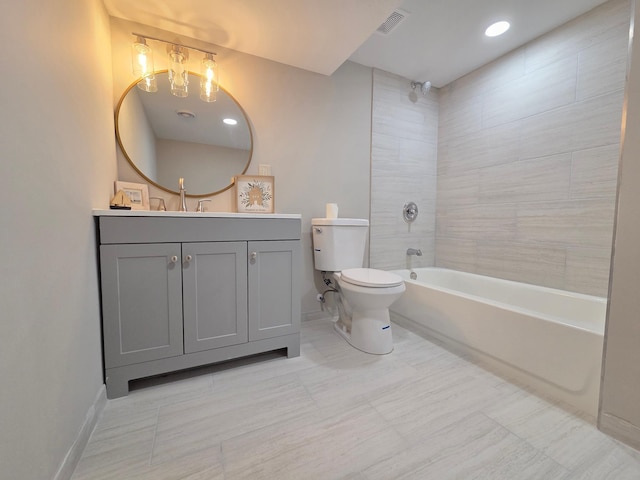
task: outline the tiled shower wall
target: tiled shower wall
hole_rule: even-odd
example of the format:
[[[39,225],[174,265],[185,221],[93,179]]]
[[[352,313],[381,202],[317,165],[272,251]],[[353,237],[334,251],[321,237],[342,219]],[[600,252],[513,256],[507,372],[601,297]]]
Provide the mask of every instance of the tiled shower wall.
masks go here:
[[[386,72],[373,69],[371,181],[370,265],[374,268],[387,269],[407,268],[406,248],[420,248],[424,254],[420,257],[411,257],[411,267],[434,265],[435,243],[436,168],[438,121],[438,92],[435,88],[425,96],[411,89],[409,80]],[[418,205],[419,214],[415,222],[410,225],[403,220],[402,207],[411,200]]]
[[[437,171],[437,217],[435,262],[438,266],[606,297],[613,227],[620,131],[630,15],[630,0],[613,0],[500,59],[477,70],[441,89],[440,96]],[[381,134],[374,134],[374,146],[380,143]],[[381,177],[377,183],[387,184]]]

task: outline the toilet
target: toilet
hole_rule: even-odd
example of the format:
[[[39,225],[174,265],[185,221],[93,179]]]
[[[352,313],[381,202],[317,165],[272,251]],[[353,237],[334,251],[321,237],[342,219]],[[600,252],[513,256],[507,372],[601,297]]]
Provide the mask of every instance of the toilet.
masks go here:
[[[339,317],[334,326],[335,330],[354,347],[364,352],[374,354],[387,354],[393,350],[392,336],[389,313],[389,306],[402,295],[406,288],[401,277],[393,273],[375,269],[363,268],[365,251],[369,222],[365,219],[331,218],[313,218],[312,223],[312,231],[315,269],[326,273],[323,278],[330,280],[337,293],[336,303],[338,307]]]

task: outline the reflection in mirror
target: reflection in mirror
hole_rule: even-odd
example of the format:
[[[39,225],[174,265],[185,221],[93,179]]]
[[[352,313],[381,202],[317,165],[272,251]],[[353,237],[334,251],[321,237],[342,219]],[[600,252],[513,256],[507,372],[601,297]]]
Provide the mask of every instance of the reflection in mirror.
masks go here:
[[[135,83],[124,92],[116,109],[116,135],[122,151],[135,170],[151,183],[168,192],[177,193],[179,178],[183,177],[187,194],[193,196],[208,196],[223,191],[231,186],[231,178],[247,171],[252,153],[252,134],[246,114],[233,97],[221,88],[214,103],[204,103],[198,96],[199,74],[189,73],[189,87],[194,86],[188,97],[181,98],[171,95],[166,71],[156,74],[159,92],[149,93],[137,88]],[[235,120],[237,124],[228,124],[225,119]]]

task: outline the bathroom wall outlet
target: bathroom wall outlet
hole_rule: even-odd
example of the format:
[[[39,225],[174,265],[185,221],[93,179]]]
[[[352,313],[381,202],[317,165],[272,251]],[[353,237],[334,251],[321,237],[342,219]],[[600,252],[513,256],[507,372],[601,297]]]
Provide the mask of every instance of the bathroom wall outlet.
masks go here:
[[[259,175],[264,176],[271,176],[272,174],[271,165],[261,164],[259,164]]]

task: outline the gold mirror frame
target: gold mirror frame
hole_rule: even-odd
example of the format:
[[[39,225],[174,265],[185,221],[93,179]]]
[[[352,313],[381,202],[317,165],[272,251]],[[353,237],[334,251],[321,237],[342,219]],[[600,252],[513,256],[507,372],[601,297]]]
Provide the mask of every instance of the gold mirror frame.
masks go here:
[[[132,89],[136,87],[140,80],[136,80],[125,89],[118,102],[115,112],[115,125],[116,137],[119,148],[127,161],[136,172],[146,181],[152,185],[168,193],[179,195],[179,191],[171,189],[162,185],[151,179],[141,171],[130,157],[123,145],[119,128],[119,115],[121,107],[127,95]],[[253,134],[249,118],[245,111],[238,101],[227,90],[220,86],[220,91],[224,92],[237,106],[243,115],[246,121],[249,133],[251,147],[249,151],[249,156],[243,170],[236,175],[242,175],[246,173],[252,159],[254,142],[253,141]],[[187,197],[197,198],[214,196],[232,188],[234,184],[232,180],[228,185],[221,189],[209,193],[197,194],[186,194]],[[167,69],[154,72],[155,75],[159,74],[168,73]],[[187,74],[201,77],[200,73],[189,71]]]

